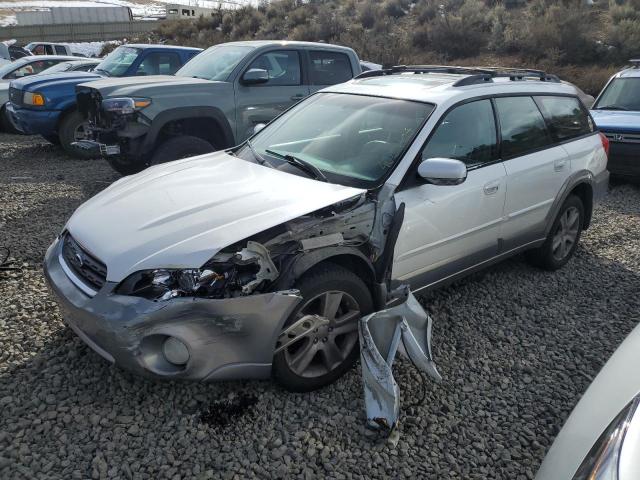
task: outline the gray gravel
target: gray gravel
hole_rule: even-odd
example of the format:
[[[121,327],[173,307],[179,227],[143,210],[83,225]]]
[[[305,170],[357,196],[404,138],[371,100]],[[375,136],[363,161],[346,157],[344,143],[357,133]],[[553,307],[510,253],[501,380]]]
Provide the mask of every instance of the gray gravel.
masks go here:
[[[405,409],[400,439],[395,447],[380,441],[363,428],[362,388],[357,368],[328,389],[309,394],[290,395],[268,382],[236,382],[203,385],[142,380],[108,365],[63,326],[58,308],[48,295],[40,266],[46,248],[78,204],[117,178],[103,161],[75,161],[39,139],[0,135],[0,245],[9,246],[17,271],[0,273],[0,478],[259,478],[366,477],[486,478],[531,479],[556,433],[586,387],[614,349],[640,320],[640,188],[626,185],[614,186],[607,200],[595,213],[595,223],[585,236],[575,258],[559,273],[535,271],[518,257],[421,299],[434,317],[434,355],[445,380],[441,385],[428,384],[425,404]],[[406,403],[422,391],[417,375],[409,364],[400,362],[396,371]]]

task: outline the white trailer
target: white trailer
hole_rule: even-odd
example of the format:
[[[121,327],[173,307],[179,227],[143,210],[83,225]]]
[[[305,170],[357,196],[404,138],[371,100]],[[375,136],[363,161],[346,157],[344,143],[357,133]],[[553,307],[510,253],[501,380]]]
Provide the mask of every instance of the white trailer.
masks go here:
[[[34,11],[22,11],[16,12],[17,25],[57,25],[68,24],[101,23],[129,22],[133,20],[131,8],[122,6],[97,6],[95,7],[53,7],[46,9]]]

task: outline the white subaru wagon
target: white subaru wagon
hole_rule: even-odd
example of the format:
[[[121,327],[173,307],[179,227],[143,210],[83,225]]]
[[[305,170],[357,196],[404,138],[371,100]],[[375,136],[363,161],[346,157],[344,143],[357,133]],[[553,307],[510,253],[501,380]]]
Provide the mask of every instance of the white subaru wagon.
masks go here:
[[[590,116],[572,88],[541,72],[441,67],[399,67],[366,73],[349,82],[322,90],[287,110],[243,144],[231,149],[159,165],[121,179],[79,207],[46,254],[45,271],[68,325],[100,356],[135,372],[161,378],[203,380],[273,377],[291,391],[307,391],[324,386],[341,376],[358,359],[358,318],[394,303],[403,284],[415,291],[436,286],[523,251],[536,266],[551,270],[560,268],[574,255],[582,231],[590,225],[594,203],[607,190],[607,139],[596,130]]]

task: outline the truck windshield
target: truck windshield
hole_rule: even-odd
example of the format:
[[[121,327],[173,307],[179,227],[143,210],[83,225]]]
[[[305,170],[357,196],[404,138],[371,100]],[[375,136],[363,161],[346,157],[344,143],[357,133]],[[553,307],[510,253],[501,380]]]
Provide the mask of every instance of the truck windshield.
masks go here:
[[[275,120],[256,135],[236,153],[239,157],[282,168],[286,164],[296,163],[299,171],[304,169],[313,177],[345,185],[366,188],[377,187],[394,166],[434,109],[434,105],[420,102],[368,96],[331,93],[321,93],[310,97]]]
[[[253,48],[248,46],[229,45],[213,46],[196,56],[176,72],[176,76],[199,78],[216,81],[226,81],[229,75],[238,64]]]
[[[108,55],[103,61],[98,64],[94,70],[111,77],[117,77],[125,75],[129,67],[134,63],[140,52],[139,48],[120,46]]]
[[[640,77],[635,78],[617,78],[610,82],[598,100],[594,108],[604,110],[640,111]]]

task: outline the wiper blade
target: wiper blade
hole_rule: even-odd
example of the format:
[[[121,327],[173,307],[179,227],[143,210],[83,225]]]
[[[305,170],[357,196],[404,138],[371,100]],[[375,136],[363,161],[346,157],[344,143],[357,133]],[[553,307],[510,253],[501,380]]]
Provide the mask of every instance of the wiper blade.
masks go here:
[[[250,140],[246,140],[246,144],[252,153],[254,157],[258,162],[259,164],[264,165],[266,162],[264,158],[257,152],[251,143]]]
[[[606,105],[608,106],[597,107],[596,110],[614,110],[629,111],[629,109],[621,106],[613,105]]]
[[[322,171],[312,164],[289,154],[285,154],[281,153],[271,150],[267,149],[265,152],[276,157],[281,159],[292,165],[296,166],[300,169],[304,171],[312,176],[316,179],[321,181],[328,182],[327,178],[322,172]]]
[[[109,72],[103,69],[99,68],[95,68],[94,71],[99,72],[101,72],[105,74],[105,76],[109,77],[113,76]]]

